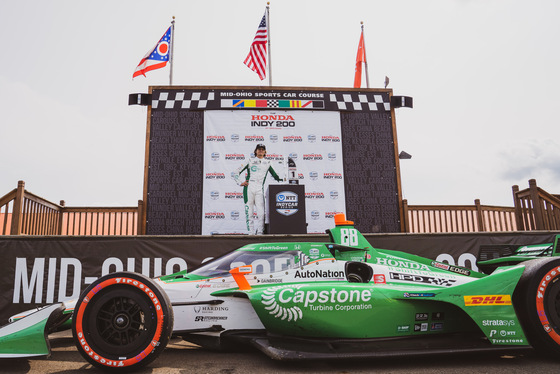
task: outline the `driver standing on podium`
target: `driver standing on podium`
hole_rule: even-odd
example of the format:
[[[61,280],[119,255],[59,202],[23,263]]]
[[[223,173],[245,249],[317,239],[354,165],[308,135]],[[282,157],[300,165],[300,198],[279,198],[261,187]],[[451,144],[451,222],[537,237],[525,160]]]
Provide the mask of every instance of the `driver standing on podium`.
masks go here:
[[[234,179],[239,185],[244,187],[243,192],[245,207],[247,229],[249,234],[254,234],[259,235],[263,234],[265,217],[265,199],[264,188],[266,177],[269,172],[276,181],[283,181],[278,176],[276,172],[273,168],[270,160],[265,159],[266,152],[266,148],[264,144],[257,144],[254,152],[255,158],[250,158],[248,162],[240,167],[235,173]],[[248,172],[244,181],[240,183],[239,178],[244,171]],[[253,212],[256,211],[255,224],[253,221]]]

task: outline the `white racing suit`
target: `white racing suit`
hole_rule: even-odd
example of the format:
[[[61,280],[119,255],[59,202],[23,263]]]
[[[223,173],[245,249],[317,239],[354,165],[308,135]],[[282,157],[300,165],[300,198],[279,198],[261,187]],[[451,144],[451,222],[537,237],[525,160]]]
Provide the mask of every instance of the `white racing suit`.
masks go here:
[[[265,217],[265,201],[264,186],[268,171],[276,181],[281,181],[271,164],[271,161],[264,158],[260,159],[255,157],[248,160],[247,164],[242,165],[235,173],[234,177],[238,185],[248,180],[248,186],[244,186],[243,193],[245,205],[246,222],[248,233],[258,235],[263,234]],[[247,173],[245,179],[241,180],[240,176],[245,170]],[[256,217],[253,215],[256,211]],[[256,222],[253,222],[253,217]]]

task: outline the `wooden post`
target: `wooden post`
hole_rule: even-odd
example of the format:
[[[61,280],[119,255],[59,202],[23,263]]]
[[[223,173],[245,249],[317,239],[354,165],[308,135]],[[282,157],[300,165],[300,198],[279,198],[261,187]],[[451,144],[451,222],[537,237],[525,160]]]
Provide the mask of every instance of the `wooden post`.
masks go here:
[[[544,224],[543,215],[543,207],[539,197],[538,187],[535,179],[529,179],[529,187],[535,221],[535,230],[545,230]]]
[[[143,235],[146,233],[142,231],[145,227],[145,225],[143,225],[143,200],[138,200],[137,222],[137,234],[135,235]]]
[[[402,200],[403,204],[403,214],[404,228],[406,233],[410,232],[408,210],[408,204],[407,199],[404,199]]]
[[[64,200],[60,200],[60,204],[61,208],[59,211],[58,222],[58,235],[62,235],[63,229],[63,222],[64,214],[65,202]]]
[[[485,221],[484,219],[480,201],[480,199],[475,199],[474,202],[477,214],[478,231],[482,232],[486,231],[485,225]]]
[[[519,231],[526,230],[526,228],[524,224],[523,217],[521,199],[518,198],[519,188],[518,184],[511,187],[513,188],[512,189],[515,212],[515,217],[517,229]]]
[[[24,201],[25,183],[24,181],[18,181],[18,184],[12,212],[11,235],[19,235],[21,234],[23,218],[22,210]]]

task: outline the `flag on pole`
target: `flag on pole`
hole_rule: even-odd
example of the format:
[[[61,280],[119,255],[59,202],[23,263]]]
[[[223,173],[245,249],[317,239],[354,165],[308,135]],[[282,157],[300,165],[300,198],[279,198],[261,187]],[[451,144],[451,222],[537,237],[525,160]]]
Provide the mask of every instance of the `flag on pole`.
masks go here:
[[[141,75],[145,76],[145,73],[155,69],[159,69],[165,67],[167,63],[170,59],[170,51],[171,35],[172,27],[169,27],[162,37],[158,42],[155,47],[148,52],[142,59],[136,68],[133,74],[133,78],[137,76]]]
[[[354,88],[360,88],[361,86],[362,68],[362,63],[366,63],[367,65],[365,50],[364,41],[363,30],[362,28],[358,49],[356,61],[355,74],[354,84]]]
[[[268,32],[266,15],[266,11],[260,23],[253,41],[251,45],[249,53],[243,63],[248,66],[252,70],[257,73],[260,79],[263,80],[266,78],[267,54],[267,48]]]

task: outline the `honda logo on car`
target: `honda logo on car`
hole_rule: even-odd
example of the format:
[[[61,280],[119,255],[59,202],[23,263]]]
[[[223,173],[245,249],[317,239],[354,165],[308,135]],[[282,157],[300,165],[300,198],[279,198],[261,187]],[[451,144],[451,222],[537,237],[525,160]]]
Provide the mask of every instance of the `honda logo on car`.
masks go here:
[[[464,296],[465,306],[486,306],[493,305],[491,306],[502,305],[511,305],[511,295],[476,295],[472,296]]]

